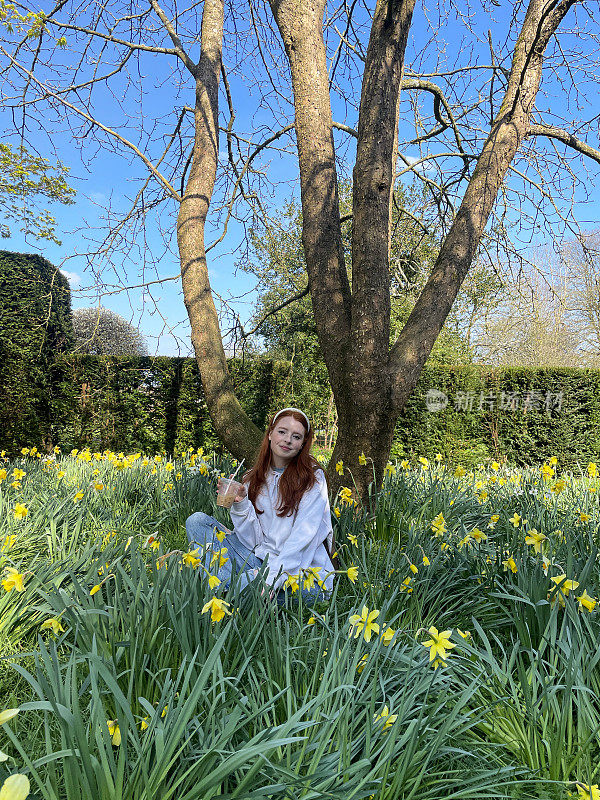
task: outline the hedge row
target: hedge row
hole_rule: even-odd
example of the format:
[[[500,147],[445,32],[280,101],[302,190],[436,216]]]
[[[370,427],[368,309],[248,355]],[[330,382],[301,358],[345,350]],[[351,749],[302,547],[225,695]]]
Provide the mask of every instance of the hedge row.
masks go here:
[[[600,371],[567,369],[491,369],[457,366],[426,368],[398,424],[392,455],[399,458],[442,453],[447,460],[471,465],[492,457],[522,464],[538,463],[554,454],[565,468],[600,457]],[[109,357],[62,355],[56,360],[45,387],[44,414],[33,422],[29,431],[16,442],[15,430],[6,416],[0,429],[0,448],[12,450],[23,445],[59,446],[63,451],[88,446],[96,450],[110,449],[127,451],[172,452],[199,446],[219,450],[221,445],[213,429],[204,400],[197,365],[194,359],[162,357]],[[313,416],[316,428],[322,426],[329,392],[320,375],[303,375],[297,368],[293,376],[288,362],[256,358],[229,361],[233,382],[243,407],[258,426],[264,428],[268,414],[283,403],[301,405]]]
[[[71,350],[74,338],[71,316],[71,301],[68,281],[51,263],[39,255],[14,253],[0,250],[0,438],[7,449],[12,449],[26,436],[46,447],[50,444],[47,433],[54,411],[51,400],[63,380],[70,381],[70,373],[63,376],[55,361],[57,354]],[[69,391],[66,383],[63,391]]]

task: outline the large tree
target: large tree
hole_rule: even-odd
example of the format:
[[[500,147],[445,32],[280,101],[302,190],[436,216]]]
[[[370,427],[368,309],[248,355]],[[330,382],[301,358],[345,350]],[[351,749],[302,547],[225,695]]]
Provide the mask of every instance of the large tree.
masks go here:
[[[341,2],[326,7],[325,0],[235,1],[225,9],[224,0],[204,0],[199,31],[196,4],[184,9],[152,0],[61,0],[45,12],[37,40],[22,41],[12,50],[1,46],[15,91],[4,99],[30,121],[37,108],[50,108],[61,123],[66,119],[76,143],[91,140],[137,156],[147,171],[130,209],[95,254],[102,258],[122,239],[125,222],[136,224],[162,202],[174,203],[183,292],[207,403],[216,429],[234,455],[252,458],[260,435],[243,412],[230,382],[218,316],[209,281],[206,235],[215,219],[222,224],[213,246],[224,240],[234,220],[245,221],[242,201],[256,214],[264,212],[265,153],[294,133],[303,223],[302,240],[317,331],[338,411],[339,431],[333,461],[343,460],[363,488],[373,472],[358,465],[362,451],[373,458],[377,478],[382,475],[398,414],[409,396],[469,270],[485,249],[484,232],[499,240],[520,224],[545,225],[544,209],[573,225],[555,191],[571,180],[577,192],[579,158],[600,164],[593,97],[597,95],[593,3],[585,0],[516,0],[508,5],[486,0],[415,7],[415,0],[376,0],[373,5]],[[419,177],[431,198],[419,221],[427,229],[434,213],[444,237],[432,270],[402,330],[390,346],[390,245],[394,187],[408,169]],[[340,168],[349,163],[352,167],[351,283],[346,268],[339,197]],[[243,115],[234,95],[246,81],[257,112]],[[173,128],[168,131],[164,102],[177,103]],[[170,69],[157,73],[158,56],[169,60]],[[227,114],[219,116],[221,86]],[[251,131],[235,127],[240,116]],[[535,104],[544,73],[542,101]],[[220,157],[226,145],[229,167]],[[73,56],[62,56],[57,41]],[[134,135],[131,120],[142,123]]]

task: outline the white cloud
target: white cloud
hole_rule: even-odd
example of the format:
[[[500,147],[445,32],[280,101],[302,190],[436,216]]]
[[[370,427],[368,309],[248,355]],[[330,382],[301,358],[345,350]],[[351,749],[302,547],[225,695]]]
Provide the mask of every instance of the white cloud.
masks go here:
[[[64,270],[60,270],[61,274],[65,276],[73,288],[74,287],[79,286],[81,282],[81,278],[77,273]]]

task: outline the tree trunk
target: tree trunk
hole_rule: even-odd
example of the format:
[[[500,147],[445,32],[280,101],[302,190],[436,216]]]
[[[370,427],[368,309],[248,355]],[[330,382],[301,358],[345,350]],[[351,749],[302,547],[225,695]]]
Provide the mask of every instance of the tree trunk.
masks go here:
[[[205,224],[214,187],[218,157],[218,90],[221,67],[223,28],[223,0],[206,0],[203,11],[201,35],[202,44],[200,61],[195,70],[196,87],[194,152],[188,181],[177,218],[177,235],[181,264],[184,299],[192,330],[192,341],[199,368],[207,406],[216,431],[226,446],[236,458],[252,462],[260,444],[262,434],[243,411],[234,393],[227,365],[218,318],[209,283],[204,237]]]

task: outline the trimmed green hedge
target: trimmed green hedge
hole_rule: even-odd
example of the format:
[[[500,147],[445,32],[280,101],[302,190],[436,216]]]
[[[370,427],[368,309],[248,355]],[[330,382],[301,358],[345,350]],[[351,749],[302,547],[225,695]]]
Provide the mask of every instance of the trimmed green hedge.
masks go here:
[[[394,457],[416,454],[431,457],[440,452],[450,461],[473,465],[487,458],[506,459],[520,465],[536,463],[556,455],[562,467],[574,467],[577,462],[587,463],[600,457],[600,371],[575,369],[543,369],[515,368],[495,369],[472,366],[464,367],[451,366],[425,369],[411,398],[398,423],[393,450]]]
[[[61,396],[69,390],[65,383],[70,377],[55,360],[58,354],[71,349],[73,340],[70,291],[68,281],[55,266],[39,255],[0,251],[0,438],[3,448],[13,450],[25,437],[47,447],[52,443],[48,435]]]
[[[426,368],[398,424],[392,454],[394,458],[434,457],[438,451],[450,461],[470,466],[491,458],[527,465],[556,456],[563,468],[600,458],[600,371],[571,369],[496,369],[452,366]],[[60,446],[63,451],[88,446],[95,450],[171,452],[199,446],[220,451],[222,447],[213,429],[203,397],[197,365],[194,359],[163,357],[110,357],[61,355],[51,368],[62,378],[56,384],[47,410],[18,441],[6,415],[0,428],[0,448],[11,450],[26,445]],[[237,396],[253,421],[262,429],[270,412],[286,403],[305,407],[319,426],[329,393],[327,385],[295,368],[293,375],[289,363],[262,358],[229,361]]]

